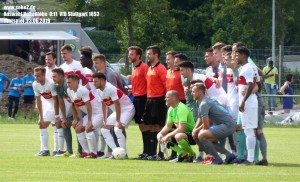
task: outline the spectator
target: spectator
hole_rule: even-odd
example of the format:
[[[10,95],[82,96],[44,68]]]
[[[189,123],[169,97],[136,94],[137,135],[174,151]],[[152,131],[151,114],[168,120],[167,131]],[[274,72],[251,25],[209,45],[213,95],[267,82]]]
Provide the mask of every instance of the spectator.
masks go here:
[[[278,72],[277,68],[273,66],[273,62],[271,57],[267,58],[268,64],[267,66],[263,68],[263,78],[265,79],[264,84],[266,91],[268,95],[275,95],[277,87],[276,82],[278,78]],[[272,110],[273,111],[274,111],[276,107],[276,98],[274,97],[268,97],[268,104],[270,115]]]
[[[10,79],[4,74],[0,73],[0,101],[2,101],[3,92],[8,89],[8,87],[10,83]],[[6,85],[4,85],[5,83],[6,81]]]
[[[286,77],[286,81],[282,87],[281,86],[280,92],[284,95],[293,95],[293,89],[291,84],[293,81],[293,76],[292,74],[288,74]],[[284,113],[290,113],[290,109],[294,108],[293,107],[293,97],[283,97],[282,103],[284,111]]]
[[[21,95],[22,85],[22,72],[21,70],[17,70],[16,73],[17,73],[17,77],[12,79],[12,80],[9,87],[9,94],[8,101],[9,99],[8,114],[8,119],[10,120],[14,120],[15,118],[16,113],[17,115],[19,104],[19,99]],[[14,112],[12,112],[13,104],[14,106]]]
[[[16,47],[16,51],[15,56],[17,56],[27,61],[28,61],[28,52],[24,50],[22,46],[18,44]]]

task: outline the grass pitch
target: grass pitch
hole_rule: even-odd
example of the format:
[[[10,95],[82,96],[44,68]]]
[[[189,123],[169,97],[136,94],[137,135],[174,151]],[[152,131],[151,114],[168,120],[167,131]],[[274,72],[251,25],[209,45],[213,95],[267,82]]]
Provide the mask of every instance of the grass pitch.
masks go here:
[[[34,154],[39,151],[39,132],[37,124],[17,124],[20,123],[27,123],[27,121],[13,121],[13,124],[6,124],[10,122],[0,119],[0,182],[11,181],[94,181],[98,180],[105,181],[186,181],[270,181],[300,181],[300,128],[266,128],[265,132],[268,144],[268,154],[269,166],[256,166],[240,167],[231,165],[209,166],[200,164],[186,163],[178,163],[147,161],[127,160],[122,161],[118,160],[85,159],[73,158],[35,157]],[[127,145],[130,159],[136,157],[142,150],[141,136],[137,126],[132,124],[127,131],[128,139]],[[53,130],[50,126],[49,131],[49,145],[52,153],[53,145]],[[76,151],[75,135],[73,135],[73,147]]]

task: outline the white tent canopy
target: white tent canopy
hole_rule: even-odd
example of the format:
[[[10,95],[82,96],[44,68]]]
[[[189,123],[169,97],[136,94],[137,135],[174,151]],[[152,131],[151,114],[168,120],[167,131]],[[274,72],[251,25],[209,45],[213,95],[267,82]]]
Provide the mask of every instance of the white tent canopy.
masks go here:
[[[0,31],[0,40],[78,40],[80,39],[66,32],[62,31]]]

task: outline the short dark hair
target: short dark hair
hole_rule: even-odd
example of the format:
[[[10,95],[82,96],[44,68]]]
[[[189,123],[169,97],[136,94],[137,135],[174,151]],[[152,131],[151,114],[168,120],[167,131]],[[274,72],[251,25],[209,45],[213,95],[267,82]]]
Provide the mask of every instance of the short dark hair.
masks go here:
[[[200,83],[204,83],[202,80],[198,79],[194,80],[193,80],[189,83],[192,85],[193,84]]]
[[[171,55],[172,57],[176,57],[174,56],[178,53],[176,51],[172,50],[170,51],[169,51],[165,54],[167,55]]]
[[[80,80],[78,75],[74,74],[69,74],[68,76],[67,74],[67,79],[71,79],[76,80],[79,82],[79,80]]]
[[[29,67],[25,70],[28,71],[32,71],[34,70],[30,67]]]
[[[66,51],[72,52],[72,47],[68,44],[65,45],[61,47],[61,51],[68,50]]]
[[[59,75],[64,76],[64,70],[58,67],[59,68],[55,68],[51,71],[57,73]]]
[[[225,46],[225,45],[227,45],[222,42],[218,42],[216,43],[211,47],[215,50],[221,50],[221,48]]]
[[[190,68],[193,72],[194,70],[194,64],[192,62],[188,61],[183,61],[185,62],[181,62],[179,65],[179,67],[186,68]]]
[[[213,53],[213,49],[211,48],[207,48],[206,47],[205,52],[208,52]]]
[[[92,76],[92,78],[95,78],[102,79],[106,80],[106,78],[105,74],[104,74],[100,72],[96,72],[98,73],[94,73]]]
[[[53,59],[56,59],[57,57],[57,55],[53,52],[47,52],[46,55],[52,55]]]
[[[82,47],[78,50],[82,53],[83,52],[89,52],[92,56],[93,52],[93,51],[91,47],[89,46],[84,46]]]
[[[39,71],[43,74],[47,73],[46,72],[46,69],[44,67],[40,66],[34,68],[34,72],[38,72]]]
[[[240,46],[242,47],[237,47],[236,53],[237,51],[238,53],[246,55],[246,57],[249,57],[250,53],[249,49],[244,46]]]
[[[227,45],[221,48],[222,53],[223,52],[227,52],[225,53],[232,52],[232,46],[231,45]]]
[[[287,76],[286,74],[286,81],[287,81],[291,82],[293,77],[293,75],[292,74],[288,74]]]
[[[106,58],[105,55],[101,54],[97,54],[93,56],[92,59],[94,61],[96,61],[98,59],[104,62],[106,62]]]
[[[236,42],[232,44],[234,45],[232,46],[240,47],[244,46],[245,48],[246,44],[242,42]]]
[[[153,53],[154,54],[158,54],[158,58],[160,58],[161,52],[160,48],[158,47],[160,46],[154,45],[152,46],[147,47],[147,49],[145,50],[147,50],[151,49]]]
[[[139,54],[141,59],[142,55],[142,49],[140,47],[136,46],[130,46],[129,48],[128,46],[128,51],[132,50],[136,50],[135,51],[138,56]]]
[[[179,53],[177,54],[173,57],[178,58],[182,61],[188,61],[188,56],[187,55],[182,53]]]
[[[92,58],[92,54],[90,52],[86,51],[82,51],[81,54],[82,55],[90,59]]]

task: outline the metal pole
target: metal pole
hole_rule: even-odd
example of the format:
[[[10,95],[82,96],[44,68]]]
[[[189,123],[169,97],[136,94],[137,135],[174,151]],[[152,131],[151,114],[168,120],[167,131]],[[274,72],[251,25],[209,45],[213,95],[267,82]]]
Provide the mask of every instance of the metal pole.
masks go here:
[[[282,66],[282,47],[283,46],[279,45],[279,66],[278,64],[279,70],[278,76],[279,78],[279,85],[278,85],[280,89],[281,85],[281,80]]]
[[[272,0],[272,59],[274,63],[274,67],[276,65],[275,62],[275,0]]]

